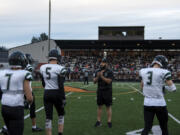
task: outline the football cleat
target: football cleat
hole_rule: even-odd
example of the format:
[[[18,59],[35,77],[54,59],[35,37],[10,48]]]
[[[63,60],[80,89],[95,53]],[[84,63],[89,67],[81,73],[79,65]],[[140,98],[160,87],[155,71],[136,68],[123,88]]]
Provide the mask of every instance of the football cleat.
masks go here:
[[[113,123],[109,122],[107,123],[109,128],[112,128],[112,124]]]
[[[98,121],[97,121],[94,126],[97,127],[103,126],[102,125],[102,123]]]
[[[43,130],[41,128],[35,127],[37,128],[32,128],[32,132],[41,132]]]

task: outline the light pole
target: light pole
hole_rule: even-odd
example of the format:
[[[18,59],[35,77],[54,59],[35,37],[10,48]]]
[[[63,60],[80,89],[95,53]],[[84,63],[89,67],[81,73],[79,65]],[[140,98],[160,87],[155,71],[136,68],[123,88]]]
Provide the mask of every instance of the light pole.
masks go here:
[[[51,0],[49,0],[49,21],[48,34],[48,53],[50,50],[50,46],[51,32]]]

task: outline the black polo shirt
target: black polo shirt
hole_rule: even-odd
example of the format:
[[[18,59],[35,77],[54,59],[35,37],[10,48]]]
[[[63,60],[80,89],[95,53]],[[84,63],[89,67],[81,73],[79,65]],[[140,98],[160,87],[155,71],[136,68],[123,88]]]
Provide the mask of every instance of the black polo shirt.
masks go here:
[[[98,91],[112,91],[112,82],[109,84],[104,81],[100,78],[98,80]],[[103,76],[106,78],[114,80],[113,79],[113,72],[111,70],[107,69],[103,72]],[[98,72],[100,72],[100,70],[98,70],[95,75],[96,78]]]

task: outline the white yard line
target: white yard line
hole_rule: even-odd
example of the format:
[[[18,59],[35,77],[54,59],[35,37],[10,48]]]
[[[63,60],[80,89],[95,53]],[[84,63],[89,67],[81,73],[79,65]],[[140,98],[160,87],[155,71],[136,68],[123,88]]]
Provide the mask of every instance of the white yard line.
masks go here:
[[[72,94],[74,92],[70,92],[65,95],[66,97]]]
[[[180,120],[179,120],[172,115],[173,114],[168,113],[168,116],[173,119],[173,120],[179,124],[180,124]],[[136,88],[132,86],[128,85],[130,87],[138,92],[143,95],[143,93],[139,90]]]
[[[44,109],[44,106],[41,107],[35,111],[36,113]],[[26,114],[28,115],[24,116],[24,119],[26,119],[30,117],[30,114]],[[72,94],[74,92],[70,92],[65,95],[66,97]]]
[[[92,84],[94,83],[81,87],[80,88],[80,89],[87,88],[95,84]]]
[[[171,114],[169,112],[168,115],[170,117],[179,124],[180,124],[180,121]]]
[[[138,92],[143,95],[143,93],[141,91],[130,85],[127,85]]]

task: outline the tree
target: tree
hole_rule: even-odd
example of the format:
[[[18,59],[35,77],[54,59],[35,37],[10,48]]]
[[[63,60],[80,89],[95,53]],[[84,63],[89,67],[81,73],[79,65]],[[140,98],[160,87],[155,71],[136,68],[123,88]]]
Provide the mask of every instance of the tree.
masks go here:
[[[39,37],[37,37],[33,36],[31,40],[31,43],[35,43],[43,41],[48,40],[48,35],[45,33],[41,33]]]
[[[31,43],[35,43],[39,42],[39,39],[33,36],[31,40]]]
[[[0,51],[8,51],[8,49],[6,47],[2,46],[0,46]]]
[[[48,40],[48,35],[45,34],[47,33],[41,33],[39,39],[39,41],[43,41]]]

